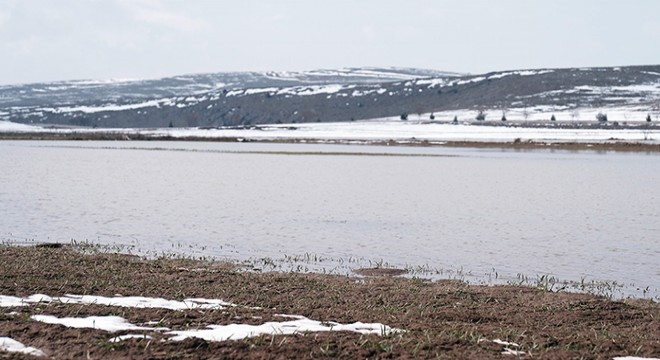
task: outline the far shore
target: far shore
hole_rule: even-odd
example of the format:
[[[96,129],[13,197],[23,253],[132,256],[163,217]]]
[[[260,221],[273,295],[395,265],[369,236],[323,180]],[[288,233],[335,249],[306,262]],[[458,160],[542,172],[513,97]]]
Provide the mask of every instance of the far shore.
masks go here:
[[[660,152],[660,143],[627,141],[614,139],[601,141],[539,141],[517,138],[511,141],[468,140],[460,141],[438,141],[412,138],[408,139],[373,140],[357,139],[262,138],[224,137],[153,135],[150,134],[106,131],[75,131],[59,132],[40,131],[38,132],[0,132],[0,140],[63,141],[154,141],[209,142],[243,142],[276,143],[335,144],[372,145],[379,146],[420,146],[476,148],[536,150],[546,150],[550,149],[559,150],[578,151],[582,150],[597,151],[638,152]]]

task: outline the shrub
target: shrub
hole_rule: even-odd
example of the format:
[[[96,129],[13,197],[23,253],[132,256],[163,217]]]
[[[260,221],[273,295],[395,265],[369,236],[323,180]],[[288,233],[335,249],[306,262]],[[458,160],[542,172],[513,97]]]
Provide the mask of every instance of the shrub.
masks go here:
[[[435,116],[432,112],[430,115],[430,120],[434,120],[435,118]]]
[[[608,120],[607,115],[601,112],[600,112],[596,115],[596,119],[600,122],[607,122]]]
[[[405,112],[400,115],[400,119],[404,121],[408,119],[408,114]]]
[[[458,118],[456,114],[454,118],[453,117],[453,122],[456,123],[458,122]]]
[[[650,114],[647,114],[646,120],[647,122],[651,122],[652,121],[651,116]]]
[[[486,114],[483,110],[479,110],[479,111],[476,117],[476,120],[480,121],[484,121],[486,117]]]

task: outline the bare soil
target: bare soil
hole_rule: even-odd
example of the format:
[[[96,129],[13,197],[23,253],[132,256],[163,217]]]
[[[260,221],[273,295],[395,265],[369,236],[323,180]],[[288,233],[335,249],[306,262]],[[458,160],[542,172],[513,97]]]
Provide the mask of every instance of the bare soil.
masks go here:
[[[354,277],[314,274],[244,272],[228,263],[177,259],[161,259],[149,260],[129,255],[109,253],[84,254],[69,246],[16,247],[0,246],[0,295],[25,296],[40,293],[55,296],[71,294],[147,296],[178,300],[192,297],[219,298],[240,305],[222,310],[194,310],[178,311],[53,303],[11,308],[0,308],[0,336],[7,336],[44,351],[53,358],[119,359],[278,358],[403,358],[499,359],[512,357],[501,353],[505,346],[491,341],[497,339],[520,344],[512,349],[524,352],[520,357],[550,359],[609,359],[616,356],[660,357],[660,305],[644,300],[613,301],[592,295],[544,291],[526,287],[502,286],[475,286],[456,281],[433,282],[395,277],[386,271],[369,271],[369,277]],[[109,333],[93,329],[73,329],[35,322],[29,317],[36,314],[63,316],[117,315],[139,325],[158,320],[158,325],[177,330],[203,328],[211,324],[247,323],[257,324],[278,319],[276,314],[297,314],[321,321],[354,322],[378,322],[407,331],[385,336],[340,332],[310,333],[287,336],[278,335],[220,342],[191,339],[182,342],[162,341],[163,335],[157,331],[146,332],[153,340],[133,339],[111,344],[108,339],[127,332]],[[0,352],[0,359],[30,358],[30,356]]]

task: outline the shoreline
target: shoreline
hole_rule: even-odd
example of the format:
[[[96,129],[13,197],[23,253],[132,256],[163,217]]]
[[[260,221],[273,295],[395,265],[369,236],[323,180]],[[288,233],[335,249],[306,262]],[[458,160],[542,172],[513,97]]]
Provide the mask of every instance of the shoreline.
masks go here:
[[[632,141],[614,140],[592,141],[563,141],[559,140],[547,141],[529,140],[517,138],[512,141],[478,140],[433,140],[419,139],[393,140],[338,139],[294,138],[259,138],[184,136],[156,135],[137,133],[113,132],[77,132],[0,132],[0,141],[165,141],[188,142],[237,142],[304,144],[344,144],[374,146],[405,146],[496,149],[590,151],[641,152],[660,152],[660,143],[651,143]]]
[[[551,291],[527,287],[504,285],[469,285],[457,280],[431,281],[397,277],[397,271],[364,271],[369,276],[355,277],[309,273],[245,272],[228,262],[174,258],[145,259],[132,255],[78,249],[70,245],[36,246],[14,246],[0,245],[0,295],[24,298],[38,293],[53,297],[71,294],[113,297],[141,296],[181,301],[188,298],[222,299],[236,305],[224,308],[171,310],[160,308],[106,306],[96,303],[85,305],[61,302],[44,302],[27,306],[0,307],[0,332],[56,358],[67,358],[88,355],[94,358],[209,358],[215,357],[268,358],[313,357],[336,358],[411,358],[415,357],[500,358],[506,353],[517,356],[552,358],[610,358],[618,356],[659,357],[660,350],[660,304],[641,299],[614,300],[592,295]],[[71,328],[37,321],[38,316],[77,317],[118,315],[133,324],[166,327],[174,331],[206,329],[210,325],[246,324],[251,326],[282,321],[281,314],[301,316],[324,324],[330,321],[338,324],[377,323],[403,331],[366,334],[348,331],[304,332],[295,335],[269,334],[232,340],[217,341],[196,337],[175,341],[162,331],[153,330],[137,331],[143,336],[112,343],[108,341],[118,336],[136,333],[128,330],[110,332],[99,329]]]

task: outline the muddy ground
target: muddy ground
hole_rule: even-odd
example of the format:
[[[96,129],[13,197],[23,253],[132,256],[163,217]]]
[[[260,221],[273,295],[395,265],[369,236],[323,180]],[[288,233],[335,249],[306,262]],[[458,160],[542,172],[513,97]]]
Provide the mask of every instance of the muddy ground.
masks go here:
[[[139,309],[90,305],[42,304],[24,307],[0,308],[0,334],[40,349],[53,358],[132,359],[261,358],[453,358],[507,359],[517,355],[503,355],[504,346],[490,341],[496,339],[518,343],[513,349],[525,354],[520,357],[549,359],[610,358],[620,356],[660,357],[660,304],[645,300],[613,301],[592,295],[550,292],[526,287],[469,285],[456,281],[429,282],[424,280],[393,277],[396,271],[363,271],[367,278],[315,274],[246,272],[229,263],[174,259],[145,260],[135,256],[109,253],[84,254],[68,246],[57,248],[0,246],[0,295],[27,296],[38,293],[56,296],[71,294],[147,296],[178,300],[194,297],[217,298],[241,305],[222,310],[187,310]],[[139,325],[152,321],[172,329],[203,328],[210,324],[248,323],[257,325],[267,321],[281,321],[276,314],[298,314],[320,321],[355,322],[379,322],[406,331],[385,336],[342,332],[332,332],[266,336],[233,341],[216,342],[194,339],[179,342],[167,341],[158,331],[146,331],[154,340],[133,339],[111,344],[108,339],[127,332],[110,333],[92,329],[74,329],[32,321],[29,316],[36,314],[66,316],[117,315]],[[30,356],[0,352],[0,359],[18,359]]]

